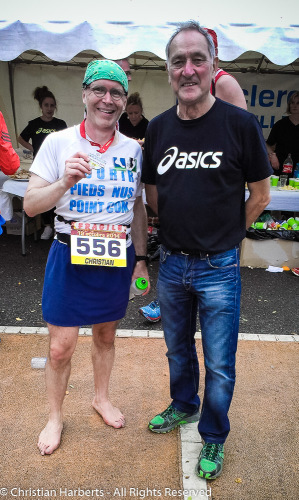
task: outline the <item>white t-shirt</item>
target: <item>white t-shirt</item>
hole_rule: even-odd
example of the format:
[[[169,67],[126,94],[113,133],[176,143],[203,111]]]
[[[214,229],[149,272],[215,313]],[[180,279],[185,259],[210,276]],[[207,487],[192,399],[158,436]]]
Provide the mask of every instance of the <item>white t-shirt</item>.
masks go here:
[[[97,152],[98,147],[91,145],[89,141],[80,135],[80,124],[67,129],[50,134],[43,143],[30,169],[31,172],[39,176],[48,182],[53,183],[63,176],[66,160],[78,152],[82,152],[92,155],[91,158],[100,168],[92,170],[91,174],[82,179],[65,193],[56,204],[55,212],[68,220],[96,223],[109,223],[129,225],[133,219],[133,208],[136,197],[142,195],[141,173],[142,159],[142,151],[137,141],[131,139],[116,131],[114,142],[105,153],[101,154]],[[68,223],[60,222],[55,218],[55,231],[70,234],[71,227]]]

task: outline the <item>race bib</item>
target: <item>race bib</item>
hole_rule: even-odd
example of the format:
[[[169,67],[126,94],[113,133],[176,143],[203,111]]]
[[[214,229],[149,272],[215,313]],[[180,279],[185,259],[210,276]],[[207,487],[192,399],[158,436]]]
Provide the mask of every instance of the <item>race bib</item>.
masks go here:
[[[126,267],[126,227],[121,225],[113,224],[99,224],[76,222],[72,222],[71,227],[71,263],[76,264],[97,266],[120,267]]]

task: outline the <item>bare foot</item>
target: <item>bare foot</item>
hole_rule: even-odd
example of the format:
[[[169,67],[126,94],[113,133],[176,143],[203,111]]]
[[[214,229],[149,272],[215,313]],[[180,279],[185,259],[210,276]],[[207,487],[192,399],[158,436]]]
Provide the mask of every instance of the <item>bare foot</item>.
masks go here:
[[[41,432],[39,438],[38,445],[41,455],[51,454],[59,447],[60,443],[62,430],[63,426],[62,423],[55,423],[48,421],[47,425]]]
[[[119,409],[113,406],[110,401],[108,401],[101,403],[97,403],[95,397],[92,403],[92,405],[96,411],[100,414],[106,424],[111,426],[115,428],[121,428],[125,426],[125,418]]]

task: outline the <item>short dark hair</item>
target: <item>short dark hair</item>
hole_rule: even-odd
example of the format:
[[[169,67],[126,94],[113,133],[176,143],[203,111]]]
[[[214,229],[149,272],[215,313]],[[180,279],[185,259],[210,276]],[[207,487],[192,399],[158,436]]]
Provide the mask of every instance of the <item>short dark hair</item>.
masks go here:
[[[167,63],[168,63],[170,52],[170,47],[173,40],[177,35],[183,31],[194,30],[198,32],[203,35],[206,39],[208,44],[208,48],[210,56],[214,59],[215,55],[215,48],[213,40],[211,36],[207,31],[206,29],[202,28],[198,22],[197,21],[189,20],[191,21],[184,22],[179,24],[177,28],[169,40],[166,46],[166,57]]]

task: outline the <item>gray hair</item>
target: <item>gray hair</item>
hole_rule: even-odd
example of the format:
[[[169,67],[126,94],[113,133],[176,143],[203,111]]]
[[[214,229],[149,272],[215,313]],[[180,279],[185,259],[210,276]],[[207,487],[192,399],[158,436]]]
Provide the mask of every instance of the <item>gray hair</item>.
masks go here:
[[[170,51],[170,47],[172,42],[177,35],[183,31],[194,30],[201,34],[206,38],[208,45],[208,50],[210,55],[213,60],[215,56],[215,48],[214,43],[212,38],[205,28],[202,28],[198,22],[193,20],[191,20],[186,22],[180,23],[175,31],[169,40],[166,46],[166,60],[168,66]]]

